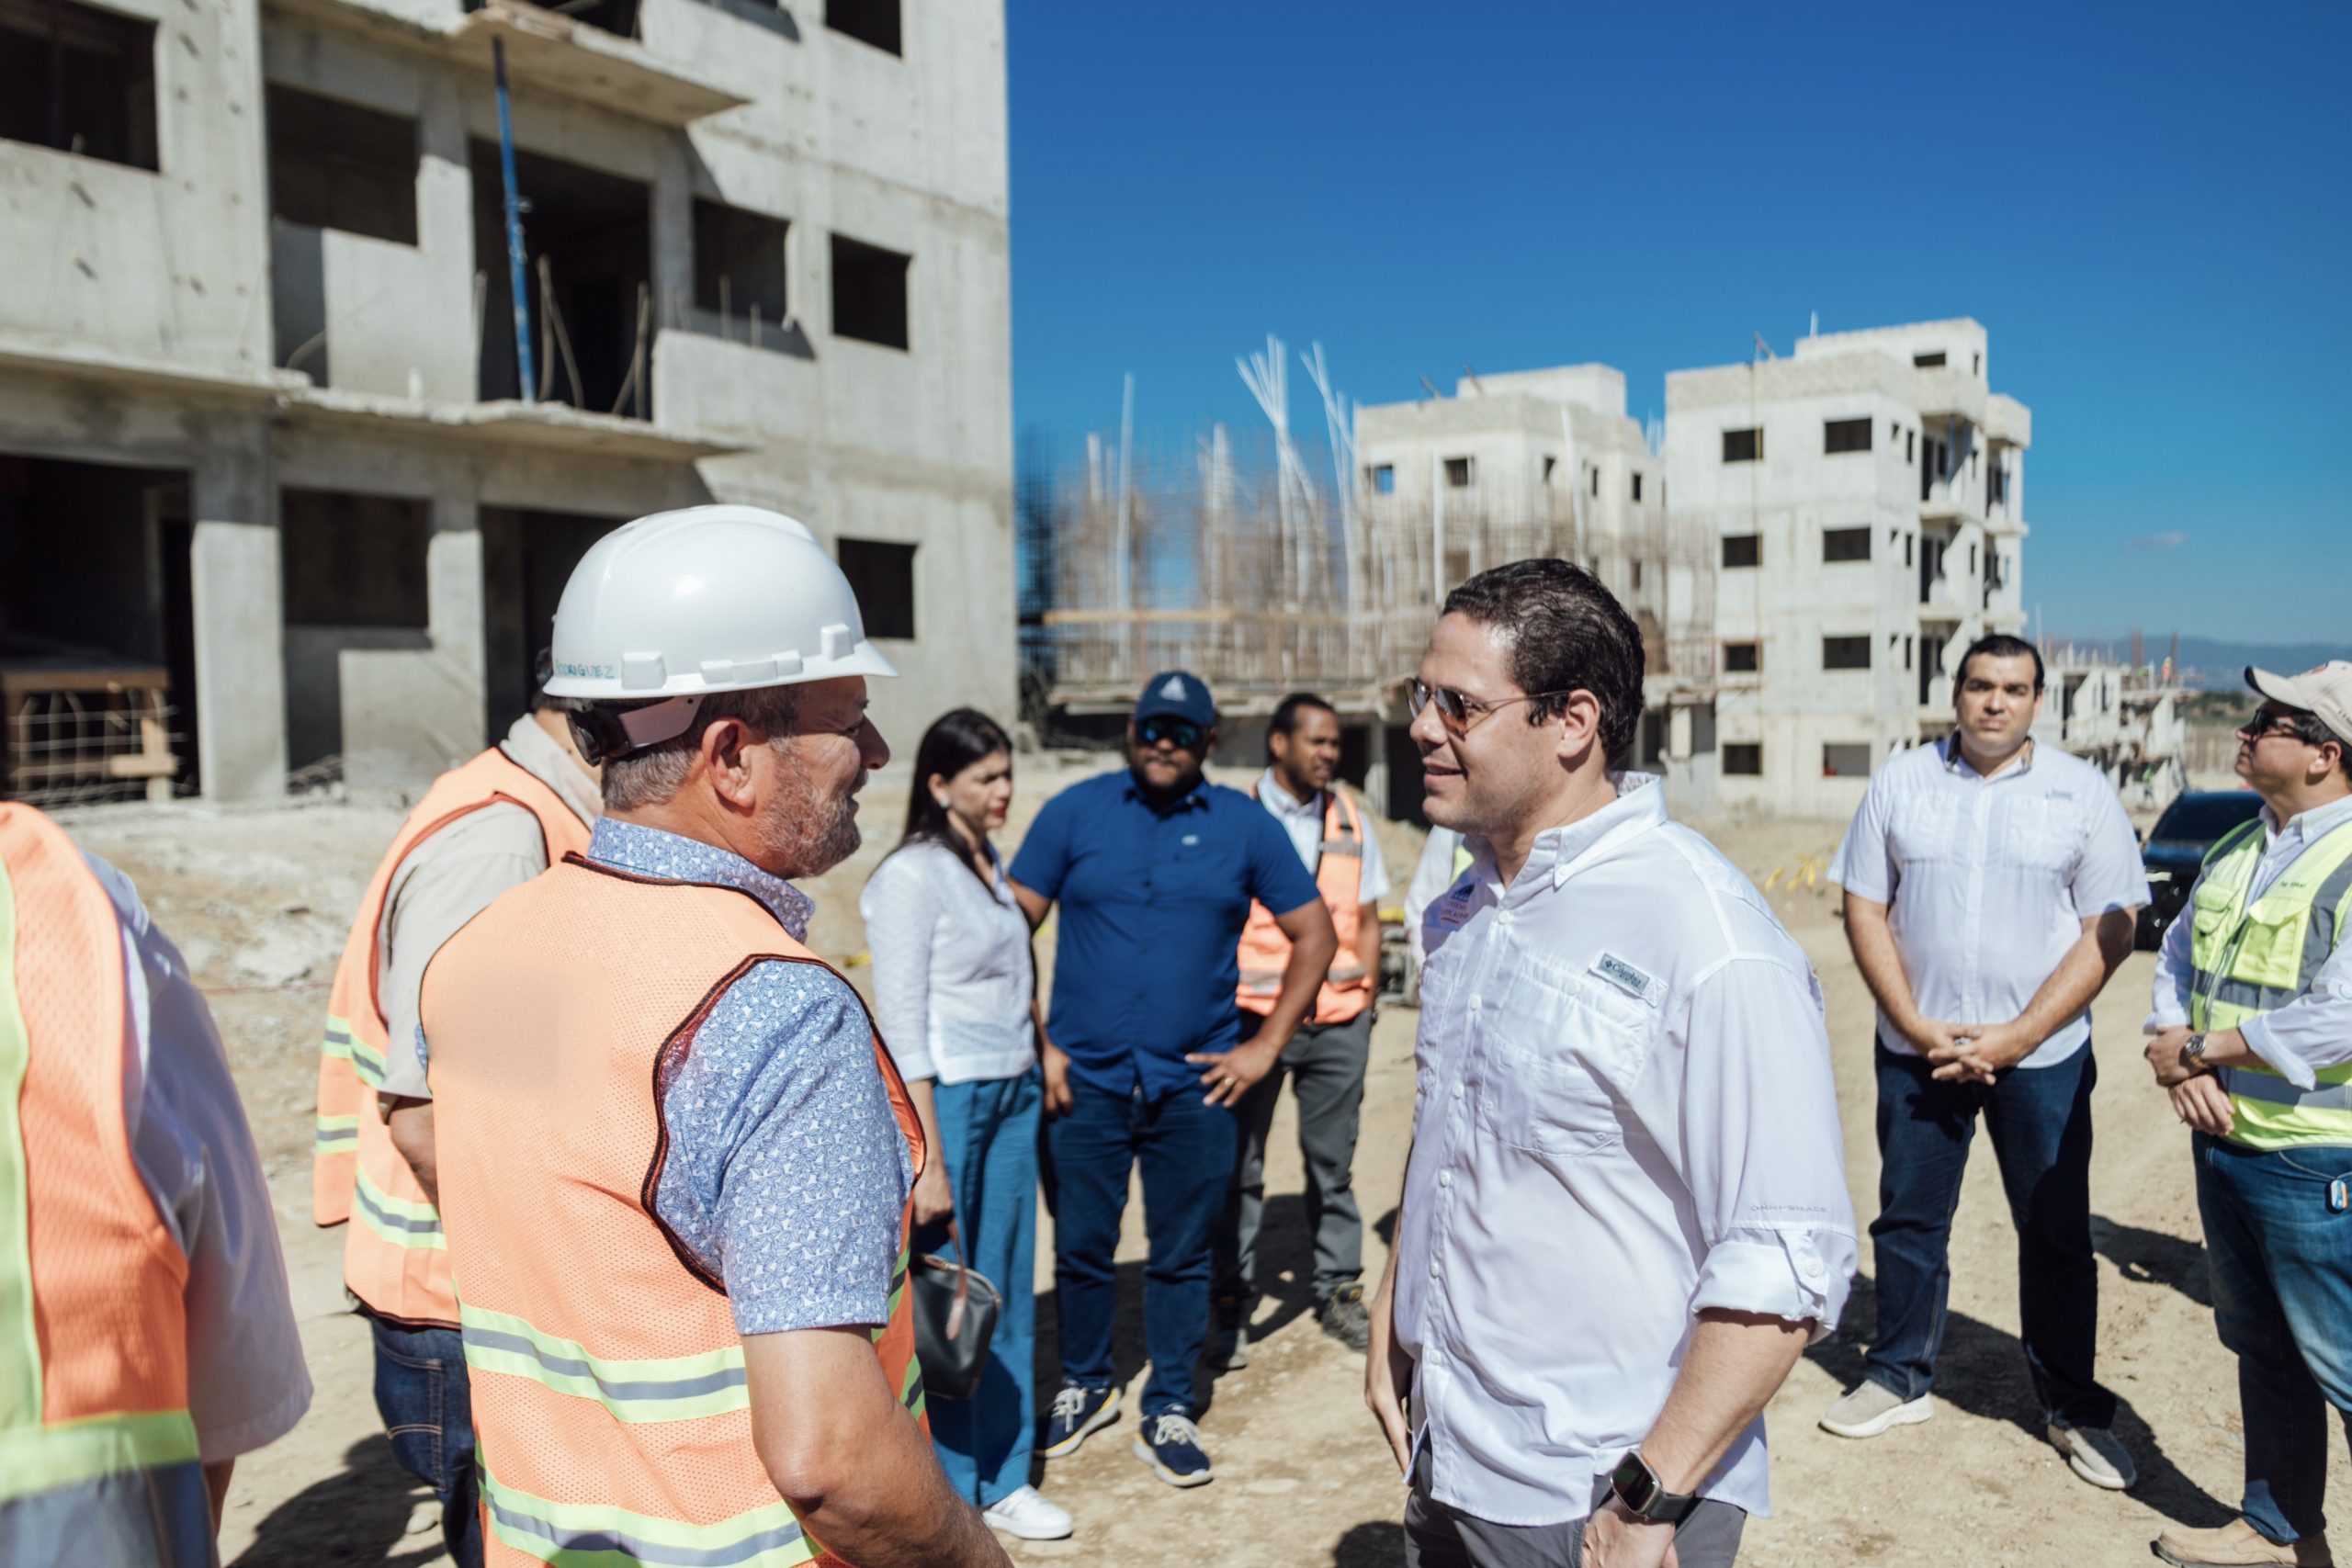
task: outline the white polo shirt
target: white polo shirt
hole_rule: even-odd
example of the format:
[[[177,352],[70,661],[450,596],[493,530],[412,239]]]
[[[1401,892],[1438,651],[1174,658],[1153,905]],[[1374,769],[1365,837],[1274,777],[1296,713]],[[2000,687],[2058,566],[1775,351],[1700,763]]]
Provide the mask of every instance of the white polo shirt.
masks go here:
[[[1398,1224],[1395,1309],[1397,1341],[1415,1359],[1414,1437],[1439,1500],[1485,1520],[1520,1526],[1564,1523],[1589,1513],[1594,1482],[1645,1437],[1667,1401],[1700,1309],[1750,1311],[1833,1330],[1855,1273],[1858,1251],[1820,993],[1804,956],[1745,877],[1702,836],[1668,819],[1656,779],[1627,773],[1617,800],[1584,820],[1544,834],[1508,888],[1480,840],[1472,869],[1426,915],[1414,1142]],[[1756,1514],[1768,1511],[1767,1461],[1760,1417],[1698,1490]]]
[[[1968,763],[1954,738],[1896,753],[1879,768],[1834,858],[1828,875],[1849,894],[1888,907],[1891,931],[1917,1006],[1928,1018],[1957,1023],[1996,1024],[2016,1020],[2081,936],[2083,918],[2147,904],[2149,894],[2139,846],[2115,790],[2097,768],[2054,748],[2034,743],[2018,763],[1986,780]],[[2055,1030],[2018,1066],[2035,1069],[2065,1061],[2090,1038],[2088,1009]],[[1891,1054],[1918,1055],[1880,1010],[1877,1039]]]

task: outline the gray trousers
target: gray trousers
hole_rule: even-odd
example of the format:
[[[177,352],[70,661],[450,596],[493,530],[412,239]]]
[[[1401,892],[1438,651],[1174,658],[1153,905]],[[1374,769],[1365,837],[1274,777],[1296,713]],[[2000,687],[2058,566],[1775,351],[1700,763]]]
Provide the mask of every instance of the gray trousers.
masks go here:
[[[1304,1161],[1306,1222],[1314,1241],[1313,1292],[1318,1303],[1362,1275],[1363,1219],[1351,1185],[1369,1050],[1373,1011],[1369,1009],[1345,1023],[1303,1026],[1282,1053],[1275,1069],[1243,1097],[1238,1108],[1236,1171],[1216,1237],[1214,1284],[1216,1296],[1254,1300],[1257,1289],[1256,1249],[1262,1219],[1265,1146],[1283,1080],[1287,1076],[1295,1094]],[[1244,1041],[1256,1025],[1256,1014],[1244,1014]]]
[[[1501,1525],[1477,1518],[1432,1498],[1426,1464],[1418,1464],[1405,1515],[1406,1568],[1577,1568],[1581,1562],[1586,1517],[1554,1525],[1524,1527]],[[1747,1514],[1735,1505],[1706,1498],[1699,1502],[1676,1530],[1674,1545],[1680,1568],[1732,1568],[1739,1547]],[[1611,1495],[1607,1477],[1596,1477],[1592,1506],[1598,1509]]]

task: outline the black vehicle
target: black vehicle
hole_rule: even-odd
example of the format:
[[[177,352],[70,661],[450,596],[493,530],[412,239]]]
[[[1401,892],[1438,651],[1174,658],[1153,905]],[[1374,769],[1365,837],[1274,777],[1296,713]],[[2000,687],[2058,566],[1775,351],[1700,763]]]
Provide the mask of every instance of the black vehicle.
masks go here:
[[[2144,841],[2143,863],[2151,886],[2151,901],[2137,919],[2136,945],[2144,951],[2159,947],[2165,931],[2183,908],[2206,854],[2229,830],[2256,817],[2262,807],[2261,797],[2250,789],[2187,792],[2177,796],[2163,813]]]

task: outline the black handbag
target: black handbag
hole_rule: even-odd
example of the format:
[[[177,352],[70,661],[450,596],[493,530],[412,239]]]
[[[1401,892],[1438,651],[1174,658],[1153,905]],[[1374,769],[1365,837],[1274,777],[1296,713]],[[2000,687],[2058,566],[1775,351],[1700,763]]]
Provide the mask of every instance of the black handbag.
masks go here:
[[[1001,1291],[984,1275],[958,1260],[967,1255],[953,1217],[946,1224],[956,1259],[927,1253],[912,1258],[909,1275],[917,1353],[928,1398],[967,1400],[977,1392],[983,1376],[1002,1300]]]

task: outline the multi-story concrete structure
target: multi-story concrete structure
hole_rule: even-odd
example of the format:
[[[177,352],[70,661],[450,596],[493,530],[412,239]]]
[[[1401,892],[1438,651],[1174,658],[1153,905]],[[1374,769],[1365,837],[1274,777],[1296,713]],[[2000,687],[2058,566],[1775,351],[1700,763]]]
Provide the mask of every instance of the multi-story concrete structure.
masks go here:
[[[2030,412],[2018,401],[1989,390],[1986,331],[1964,319],[1802,338],[1791,357],[1668,374],[1666,484],[1674,517],[1700,527],[1716,549],[1717,726],[1724,806],[1834,815],[1850,811],[1878,761],[1950,724],[1951,657],[1984,632],[2022,628],[2023,457],[2030,443]]]
[[[715,499],[764,503],[800,516],[837,549],[904,682],[876,683],[877,716],[902,746],[942,707],[967,702],[1010,716],[1015,698],[1005,89],[1001,6],[993,0],[593,0],[559,14],[516,0],[19,1],[0,6],[0,660],[113,659],[170,669],[184,777],[221,798],[275,795],[290,770],[335,755],[356,784],[412,783],[477,747],[524,705],[560,583],[596,534],[641,512]],[[506,59],[537,386],[517,375],[492,46]]]
[[[1636,764],[1666,774],[1679,804],[1702,811],[1713,806],[1718,755],[1712,688],[1715,658],[1713,539],[1668,513],[1665,463],[1625,412],[1624,377],[1608,365],[1581,366],[1464,378],[1452,397],[1358,408],[1354,431],[1368,539],[1384,572],[1407,576],[1389,592],[1412,626],[1399,643],[1417,656],[1435,599],[1475,572],[1518,558],[1552,554],[1585,564],[1617,595],[1642,627],[1648,661]]]

